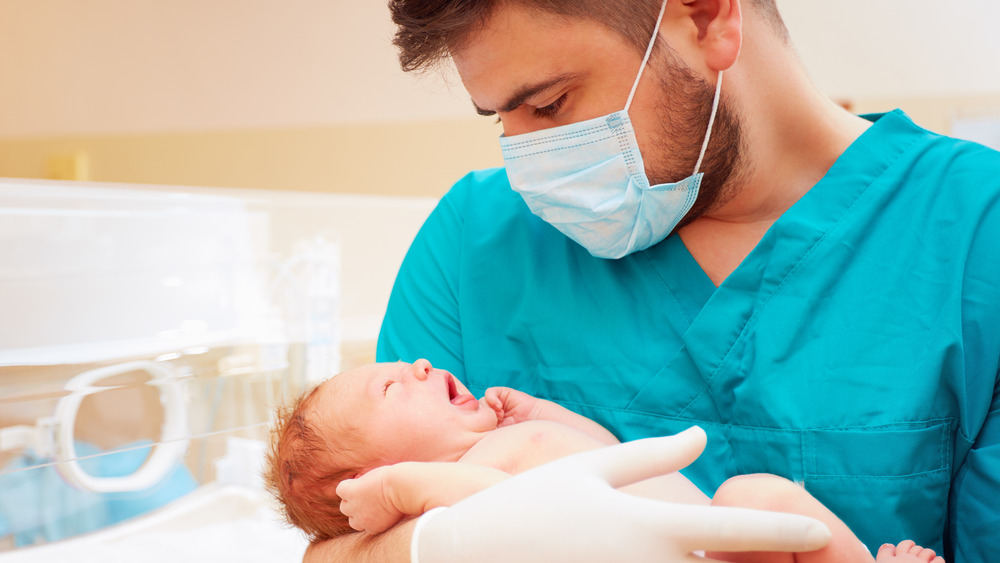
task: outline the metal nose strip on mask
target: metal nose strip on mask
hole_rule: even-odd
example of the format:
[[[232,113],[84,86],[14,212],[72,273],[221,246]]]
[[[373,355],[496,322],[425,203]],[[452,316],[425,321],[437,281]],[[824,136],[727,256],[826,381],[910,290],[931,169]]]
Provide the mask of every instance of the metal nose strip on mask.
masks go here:
[[[574,129],[580,124],[571,124],[548,129],[544,129],[534,133],[528,133],[509,138],[507,137],[501,137],[500,141],[502,150],[514,150],[571,138],[585,136],[602,130],[606,128],[606,122],[600,122],[591,127],[583,129]],[[513,140],[518,138],[522,140]]]
[[[608,125],[608,118],[597,118],[594,125],[583,129],[577,129],[580,123],[557,127],[563,131],[552,134],[538,135],[530,134],[532,138],[521,141],[508,142],[501,138],[501,149],[505,159],[515,159],[538,154],[555,152],[577,148],[606,141],[616,136],[616,132]],[[619,123],[623,122],[619,116]]]

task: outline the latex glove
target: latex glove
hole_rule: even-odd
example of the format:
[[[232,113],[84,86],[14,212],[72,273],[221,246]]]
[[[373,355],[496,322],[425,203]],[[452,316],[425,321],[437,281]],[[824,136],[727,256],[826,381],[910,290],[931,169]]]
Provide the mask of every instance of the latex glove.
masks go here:
[[[570,456],[524,472],[451,506],[420,518],[413,535],[412,555],[422,563],[495,563],[514,561],[525,563],[598,563],[628,561],[672,563],[709,561],[692,553],[698,551],[810,551],[824,547],[832,535],[823,523],[803,516],[727,507],[667,503],[641,498],[617,491],[617,487],[680,470],[698,457],[706,444],[705,432],[696,427],[675,436],[639,440]]]

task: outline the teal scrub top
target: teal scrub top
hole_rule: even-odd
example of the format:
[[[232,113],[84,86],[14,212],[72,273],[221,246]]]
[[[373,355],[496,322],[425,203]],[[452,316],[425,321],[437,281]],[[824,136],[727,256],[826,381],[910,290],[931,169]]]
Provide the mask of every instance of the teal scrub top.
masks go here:
[[[742,264],[717,289],[675,235],[646,250],[618,260],[597,259],[530,212],[500,169],[475,172],[460,180],[442,200],[416,238],[397,276],[376,352],[379,361],[429,359],[435,366],[450,370],[478,394],[490,386],[508,386],[558,402],[605,425],[623,440],[674,433],[697,423],[709,433],[708,449],[684,474],[709,493],[733,475],[767,472],[799,482],[848,524],[874,552],[881,543],[910,539],[945,555],[950,563],[996,560],[1000,553],[1000,399],[997,383],[1000,360],[1000,152],[923,131],[899,110],[881,116],[835,163],[823,179],[777,220]]]

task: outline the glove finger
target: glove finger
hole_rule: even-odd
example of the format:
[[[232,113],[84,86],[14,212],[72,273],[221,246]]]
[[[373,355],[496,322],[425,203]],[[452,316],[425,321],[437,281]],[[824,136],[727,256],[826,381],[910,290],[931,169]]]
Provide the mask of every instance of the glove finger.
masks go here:
[[[613,488],[618,488],[650,478],[675,472],[685,467],[695,460],[704,449],[707,439],[704,431],[696,426],[673,436],[642,439],[572,455],[544,466],[546,473],[553,472],[560,475],[567,473],[581,473],[594,475],[604,480]]]
[[[806,552],[820,549],[828,544],[832,536],[826,525],[817,520],[802,515],[754,510],[744,508],[709,506],[689,506],[680,512],[676,505],[658,508],[661,514],[658,525],[673,527],[668,533],[673,538],[677,538],[687,550],[722,551],[763,551]]]
[[[701,556],[693,555],[688,555],[683,558],[683,563],[727,563],[723,561]]]

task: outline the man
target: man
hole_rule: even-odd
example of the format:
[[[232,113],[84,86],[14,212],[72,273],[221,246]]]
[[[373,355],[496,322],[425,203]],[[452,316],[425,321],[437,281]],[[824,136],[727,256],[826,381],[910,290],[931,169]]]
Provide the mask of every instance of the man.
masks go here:
[[[379,341],[379,361],[427,359],[460,377],[475,393],[502,384],[560,403],[604,424],[624,440],[675,433],[697,423],[709,433],[708,449],[685,473],[709,494],[727,477],[759,471],[796,480],[840,517],[872,551],[882,542],[910,538],[956,562],[992,560],[1000,547],[1000,402],[1000,155],[982,147],[932,135],[898,112],[864,119],[850,115],[822,96],[806,78],[772,0],[671,0],[666,6],[648,64],[642,58],[661,4],[657,0],[465,2],[393,0],[403,67],[409,71],[450,55],[478,111],[501,119],[506,169],[472,173],[455,185],[417,236],[397,279]],[[411,524],[358,551],[350,540],[310,551],[313,560],[399,552],[412,534]]]

